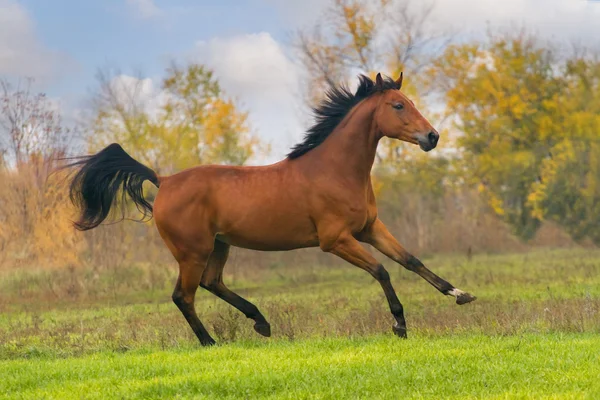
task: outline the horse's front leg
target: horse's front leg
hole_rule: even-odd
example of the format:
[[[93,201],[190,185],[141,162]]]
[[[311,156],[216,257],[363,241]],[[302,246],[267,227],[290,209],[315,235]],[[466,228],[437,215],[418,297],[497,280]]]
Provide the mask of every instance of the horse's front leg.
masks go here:
[[[426,268],[421,261],[406,251],[398,242],[379,219],[376,219],[374,223],[359,236],[359,240],[370,244],[378,250],[407,269],[416,273],[428,282],[443,294],[452,296],[456,298],[456,303],[460,305],[474,301],[476,297],[455,287]]]
[[[393,330],[396,335],[403,338],[406,338],[406,323],[403,308],[391,284],[389,275],[385,268],[348,232],[340,234],[336,239],[330,240],[320,237],[320,246],[322,250],[336,255],[358,267],[366,271],[379,282],[383,290],[389,305],[392,314],[396,321]]]

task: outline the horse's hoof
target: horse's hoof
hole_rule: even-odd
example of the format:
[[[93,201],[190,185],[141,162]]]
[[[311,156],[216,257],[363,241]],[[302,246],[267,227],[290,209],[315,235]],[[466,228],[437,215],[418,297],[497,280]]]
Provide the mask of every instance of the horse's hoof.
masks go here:
[[[266,322],[256,322],[254,326],[254,330],[261,335],[266,337],[270,337],[271,335],[271,331],[270,324]]]
[[[464,292],[465,293],[461,293],[456,299],[456,303],[459,305],[461,305],[469,303],[477,299],[476,298],[476,297],[468,293]]]
[[[401,327],[397,325],[393,325],[392,329],[395,335],[401,338],[405,339],[407,338],[407,334],[406,327]]]
[[[212,346],[216,344],[215,340],[210,337],[209,338],[202,340],[200,340],[202,346],[208,347]]]

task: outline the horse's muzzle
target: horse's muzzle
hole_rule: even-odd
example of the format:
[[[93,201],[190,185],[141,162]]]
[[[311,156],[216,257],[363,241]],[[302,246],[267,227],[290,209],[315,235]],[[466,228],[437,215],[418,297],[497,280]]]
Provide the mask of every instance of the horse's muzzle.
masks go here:
[[[424,135],[420,135],[417,140],[420,147],[423,151],[427,152],[435,148],[437,145],[439,139],[439,135],[438,133],[434,131],[430,131],[428,134]]]

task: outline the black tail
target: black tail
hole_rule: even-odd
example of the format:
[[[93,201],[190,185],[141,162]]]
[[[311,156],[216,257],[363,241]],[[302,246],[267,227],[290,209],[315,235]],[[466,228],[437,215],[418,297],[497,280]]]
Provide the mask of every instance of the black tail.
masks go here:
[[[158,177],[154,171],[140,163],[127,154],[119,144],[113,143],[94,155],[81,157],[75,162],[63,168],[79,167],[78,171],[72,180],[70,186],[70,196],[72,203],[81,210],[81,216],[74,224],[77,229],[83,231],[94,228],[101,224],[109,214],[111,207],[116,206],[122,208],[127,195],[132,199],[139,211],[143,213],[145,217],[152,214],[152,206],[143,196],[142,184],[146,179],[158,187],[159,183]],[[117,195],[121,188],[121,196]]]

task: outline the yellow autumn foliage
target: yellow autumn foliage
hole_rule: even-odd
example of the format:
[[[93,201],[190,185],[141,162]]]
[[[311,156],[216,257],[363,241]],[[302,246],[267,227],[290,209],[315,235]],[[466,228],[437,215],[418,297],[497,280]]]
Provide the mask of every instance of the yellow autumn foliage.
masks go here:
[[[113,142],[118,142],[133,156],[154,169],[160,174],[167,174],[197,165],[210,163],[243,164],[253,155],[266,153],[269,149],[261,145],[257,137],[252,134],[247,118],[247,113],[240,111],[234,101],[225,96],[211,70],[200,64],[191,63],[182,67],[174,64],[166,72],[161,89],[146,95],[141,85],[145,84],[143,80],[136,80],[133,85],[116,86],[120,77],[101,75],[99,91],[96,96],[95,117],[88,123],[90,151],[96,151]]]
[[[513,227],[514,232],[523,239],[532,238],[543,219],[553,220],[578,239],[588,237],[600,239],[600,229],[581,228],[598,217],[598,183],[596,146],[600,140],[600,63],[598,57],[580,56],[565,59],[559,56],[559,49],[521,32],[496,35],[492,31],[486,41],[451,46],[427,71],[434,81],[445,82],[444,96],[447,106],[446,115],[454,118],[456,130],[461,132],[458,144],[461,156],[459,161],[466,176],[478,186],[493,211]]]

